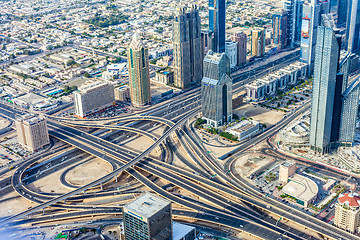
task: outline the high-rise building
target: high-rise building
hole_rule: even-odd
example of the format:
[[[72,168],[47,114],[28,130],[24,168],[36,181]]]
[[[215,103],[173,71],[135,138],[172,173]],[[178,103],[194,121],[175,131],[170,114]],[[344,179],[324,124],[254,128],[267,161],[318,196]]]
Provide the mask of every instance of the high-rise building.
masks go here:
[[[80,86],[76,92],[74,92],[75,111],[76,115],[83,118],[96,111],[101,110],[108,106],[113,105],[115,100],[114,93],[114,88],[112,84],[108,82],[104,81],[96,80],[90,80]]]
[[[214,52],[218,52],[220,53],[225,52],[226,30],[226,0],[209,0],[209,26],[210,30],[212,30],[214,34],[214,39],[213,50]]]
[[[301,37],[301,29],[302,21],[303,5],[304,1],[302,0],[283,0],[282,2],[282,6],[285,11],[286,9],[288,13],[287,22],[287,40],[290,47],[294,47],[296,45],[300,45]]]
[[[247,35],[241,31],[239,32],[237,32],[231,36],[231,39],[232,41],[237,43],[237,64],[240,65],[246,64],[247,46]]]
[[[339,39],[336,37],[332,28],[324,26],[319,26],[317,30],[317,40],[315,56],[314,78],[313,83],[313,92],[311,109],[310,130],[310,148],[315,151],[322,154],[329,151],[331,139],[331,132],[333,117],[333,111],[337,77],[339,57],[339,52],[340,48],[339,43]]]
[[[281,9],[281,10],[273,14],[272,19],[273,39],[273,44],[277,46],[279,50],[280,49],[287,47],[288,43],[288,32],[287,34],[288,28],[287,30],[288,24],[288,12],[285,10]]]
[[[337,5],[337,27],[341,27],[345,25],[346,25],[347,19],[348,5],[348,1],[350,0],[338,0]]]
[[[230,61],[230,68],[233,68],[237,66],[237,56],[238,58],[237,49],[237,42],[226,42],[226,49],[225,54],[226,54]]]
[[[347,49],[348,51],[354,53],[359,51],[360,49],[360,4],[359,0],[348,0],[348,11],[347,16],[346,33],[347,45],[346,43]]]
[[[340,228],[348,231],[352,233],[355,233],[358,229],[360,225],[359,217],[360,215],[360,198],[358,194],[354,193],[348,193],[346,194],[340,194],[337,202],[335,205],[335,212],[334,225]]]
[[[143,43],[139,34],[136,32],[133,37],[127,52],[128,58],[129,80],[131,100],[132,104],[136,106],[142,106],[146,104],[150,103],[151,99],[150,84],[149,69],[149,65],[148,50]]]
[[[172,219],[172,211],[171,202],[155,195],[150,193],[146,193],[141,196],[135,200],[123,207],[123,216],[124,230],[125,240],[173,240]]]
[[[201,32],[201,44],[202,58],[202,62],[208,51],[213,49],[213,42],[214,40],[213,31],[209,29],[202,29]]]
[[[360,76],[346,89],[342,95],[342,107],[340,124],[339,133],[339,140],[340,146],[346,146],[351,147],[353,142],[355,133],[356,123],[358,112],[360,92]]]
[[[316,3],[304,3],[303,8],[302,23],[301,34],[301,38],[300,61],[307,63],[309,66],[309,72],[312,73],[313,71],[315,56],[316,34],[317,27],[320,25],[320,7],[321,7],[319,3],[315,2]]]
[[[227,56],[223,53],[214,53],[213,51],[209,51],[204,60],[204,76],[202,80],[202,84],[201,88],[202,94],[202,102],[205,104],[202,104],[202,118],[208,122],[206,123],[214,127],[218,127],[232,120],[232,80],[230,76],[230,62]]]
[[[18,142],[27,149],[31,151],[35,151],[49,144],[50,143],[48,131],[46,121],[43,117],[39,117],[32,114],[27,114],[20,116],[16,116],[15,124],[18,138]]]
[[[251,32],[251,54],[254,56],[260,57],[264,55],[265,53],[265,33],[264,29],[261,29],[257,28],[259,29],[253,29]]]
[[[203,60],[201,41],[201,22],[198,9],[196,5],[193,5],[189,10],[185,7],[179,9],[174,19],[173,26],[173,42],[174,72],[174,85],[183,89],[189,88],[191,86],[200,83],[202,76],[202,58]]]

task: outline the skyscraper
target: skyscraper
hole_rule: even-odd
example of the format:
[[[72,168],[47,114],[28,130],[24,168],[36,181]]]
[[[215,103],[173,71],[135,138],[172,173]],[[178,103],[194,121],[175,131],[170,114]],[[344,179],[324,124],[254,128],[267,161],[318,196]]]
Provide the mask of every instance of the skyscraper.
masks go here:
[[[259,28],[257,29],[253,29],[251,32],[251,54],[254,56],[260,57],[264,55],[265,53],[265,30],[263,29],[259,29]]]
[[[303,8],[302,22],[301,35],[301,39],[300,60],[308,64],[309,64],[309,72],[312,73],[313,71],[315,56],[314,51],[315,53],[316,37],[316,30],[320,23],[320,5],[317,3],[304,3]]]
[[[338,38],[336,37],[332,28],[325,26],[319,26],[317,30],[317,41],[315,55],[314,80],[313,81],[313,93],[311,109],[310,130],[310,148],[315,151],[322,154],[329,151],[331,140],[331,131],[333,118],[334,96],[335,98],[337,75],[338,70],[339,52],[340,48]]]
[[[202,29],[201,32],[201,44],[202,58],[202,62],[208,51],[213,49],[213,42],[214,40],[213,31],[209,29]]]
[[[347,49],[348,51],[354,53],[360,50],[360,5],[359,0],[349,0],[348,4],[349,4],[348,8],[347,19],[346,29]]]
[[[287,40],[290,47],[294,47],[296,45],[300,45],[301,35],[302,16],[303,10],[303,0],[283,0],[282,4],[283,10],[287,10],[288,14],[287,21]]]
[[[337,5],[337,27],[341,27],[345,25],[346,25],[347,19],[348,5],[348,1],[350,0],[338,0]]]
[[[225,52],[226,30],[226,0],[209,0],[209,27],[214,33],[214,39],[213,50],[214,52],[218,52],[220,53]]]
[[[339,137],[338,141],[341,146],[346,146],[351,147],[354,139],[356,125],[356,121],[358,113],[359,102],[360,92],[360,77],[359,77],[344,91],[342,99],[342,108],[340,126],[339,133]]]
[[[238,65],[242,65],[246,63],[247,47],[247,36],[245,33],[241,32],[237,32],[231,36],[231,40],[235,42],[237,42],[237,61]]]
[[[282,49],[286,47],[288,44],[288,36],[287,32],[288,22],[288,12],[285,10],[281,9],[281,10],[273,14],[272,18],[273,38],[273,43],[279,48],[277,49]]]
[[[123,216],[124,230],[125,240],[173,240],[172,222],[172,213],[171,202],[155,195],[150,193],[146,193],[141,196],[130,203],[123,207]]]
[[[148,50],[143,43],[139,34],[136,32],[133,36],[132,40],[128,49],[128,58],[129,80],[131,100],[132,104],[136,106],[141,106],[150,103],[151,99],[150,84],[149,71],[149,67]]]
[[[198,9],[194,4],[189,11],[184,7],[178,10],[173,23],[173,43],[174,47],[173,51],[174,61],[174,82],[175,86],[184,89],[188,88],[192,85],[197,84],[201,81],[202,75],[202,58],[203,60],[201,41],[201,22]]]
[[[209,51],[204,60],[204,76],[202,80],[202,84],[201,88],[202,94],[202,117],[206,122],[214,127],[218,127],[232,120],[232,80],[230,76],[230,63],[228,57],[223,53],[214,53],[213,51]]]
[[[38,117],[32,114],[25,114],[27,115],[17,116],[15,122],[18,139],[19,143],[26,148],[31,151],[35,151],[41,148],[50,143],[48,131],[46,121],[43,117]]]

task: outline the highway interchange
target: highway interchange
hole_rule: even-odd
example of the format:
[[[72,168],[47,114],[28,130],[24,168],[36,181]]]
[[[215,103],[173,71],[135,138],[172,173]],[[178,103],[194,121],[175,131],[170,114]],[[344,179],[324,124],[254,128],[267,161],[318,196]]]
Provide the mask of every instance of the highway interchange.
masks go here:
[[[83,199],[105,196],[133,194],[142,192],[137,190],[139,186],[144,186],[174,203],[173,214],[176,218],[186,221],[197,220],[202,222],[215,224],[239,231],[243,231],[263,239],[309,239],[311,233],[315,239],[358,239],[357,237],[270,198],[267,198],[240,179],[233,175],[227,163],[223,168],[218,160],[208,153],[191,124],[192,119],[199,115],[201,102],[200,92],[197,88],[146,110],[140,114],[97,120],[79,120],[60,118],[53,115],[47,116],[49,133],[54,141],[61,141],[65,145],[57,146],[50,146],[48,151],[13,165],[15,169],[12,177],[0,181],[0,193],[12,191],[9,187],[9,183],[19,195],[28,200],[37,203],[35,207],[0,220],[0,226],[18,226],[24,223],[38,223],[51,222],[60,219],[71,219],[89,216],[121,215],[121,207],[77,204]],[[111,165],[112,172],[92,182],[80,187],[69,184],[64,176],[70,165],[79,165],[96,157]],[[268,140],[282,128],[309,109],[309,104],[305,104],[277,124],[263,133],[240,145],[233,152],[223,157],[229,164],[239,155],[258,143]],[[26,187],[31,183],[60,170],[65,170],[61,176],[60,183],[72,190],[64,194],[35,192]],[[140,152],[127,148],[126,143],[141,136],[153,141],[146,151]],[[124,172],[132,176],[136,181],[120,188],[104,190],[103,185],[118,181],[117,177]],[[154,179],[163,179],[170,185],[191,193],[195,198],[172,192],[158,185]],[[13,119],[15,113],[22,114],[21,110],[0,104],[0,115]],[[251,73],[248,72],[234,79],[234,89],[240,91]],[[191,171],[173,165],[174,156],[180,159]],[[161,152],[160,158],[153,158],[150,153],[155,150]],[[259,71],[258,75],[265,74],[266,68]],[[163,134],[154,133],[156,129],[161,129]],[[188,155],[179,150],[180,144]],[[0,174],[10,171],[5,169]],[[292,225],[285,224],[288,220]],[[279,222],[280,215],[283,220]]]

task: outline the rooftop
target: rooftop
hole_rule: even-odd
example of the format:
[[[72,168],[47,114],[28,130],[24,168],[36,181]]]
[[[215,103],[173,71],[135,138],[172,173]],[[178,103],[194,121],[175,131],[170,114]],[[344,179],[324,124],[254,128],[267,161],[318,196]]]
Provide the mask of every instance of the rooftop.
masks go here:
[[[144,217],[149,218],[162,209],[168,205],[172,203],[171,202],[154,194],[149,193],[145,193],[124,207],[131,211],[139,215]]]
[[[310,179],[301,175],[295,173],[289,180],[289,181],[282,189],[284,193],[288,195],[296,198],[300,200],[305,201],[307,202],[312,200],[317,195],[318,191],[318,187],[316,183]]]
[[[356,193],[348,193],[346,194],[340,194],[338,199],[339,203],[345,204],[343,203],[345,203],[351,207],[359,207],[360,205],[360,198],[358,194]]]

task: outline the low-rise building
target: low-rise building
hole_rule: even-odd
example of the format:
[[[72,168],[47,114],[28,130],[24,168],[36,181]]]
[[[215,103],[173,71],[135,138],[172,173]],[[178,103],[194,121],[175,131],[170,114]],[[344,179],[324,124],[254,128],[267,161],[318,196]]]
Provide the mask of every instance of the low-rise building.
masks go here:
[[[114,91],[115,100],[122,101],[126,101],[130,100],[130,90],[128,86],[120,86],[122,87],[115,88]]]
[[[159,83],[165,84],[166,85],[170,84],[174,82],[174,74],[173,69],[169,68],[166,68],[156,71],[155,76],[155,81]]]
[[[295,199],[296,203],[302,206],[307,207],[316,200],[318,193],[318,187],[316,183],[310,179],[301,175],[295,173],[292,177],[288,179],[288,183],[282,188],[283,193],[287,196]]]
[[[260,129],[260,125],[259,122],[253,121],[244,120],[225,130],[227,132],[239,138],[237,139],[239,140],[243,140],[251,137],[258,133]]]
[[[247,94],[247,99],[255,101],[263,100],[266,94],[265,89],[266,91],[266,86],[264,83],[257,80],[249,84],[245,85],[246,90]]]
[[[277,78],[273,76],[268,75],[261,78],[257,80],[265,84],[265,94],[268,95],[272,95],[276,93],[278,82],[278,78]]]

